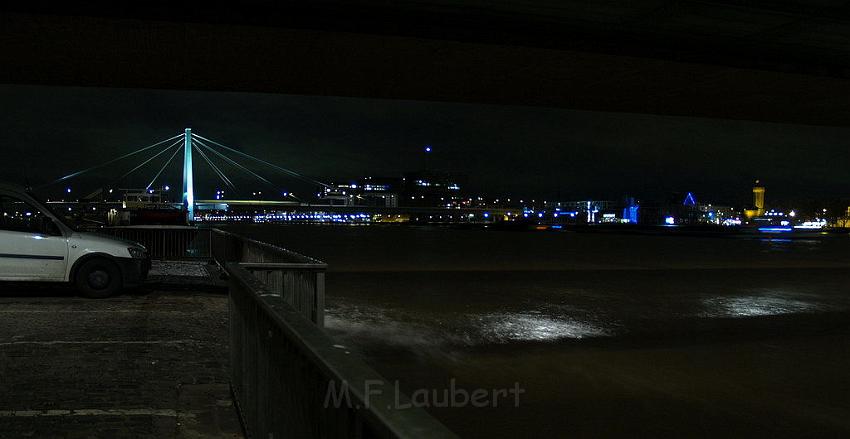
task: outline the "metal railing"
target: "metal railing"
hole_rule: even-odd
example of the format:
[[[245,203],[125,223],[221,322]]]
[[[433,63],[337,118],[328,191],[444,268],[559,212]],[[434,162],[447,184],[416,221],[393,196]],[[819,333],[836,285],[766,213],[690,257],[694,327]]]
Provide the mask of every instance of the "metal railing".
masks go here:
[[[324,324],[325,271],[328,266],[323,262],[280,247],[248,238],[218,229],[211,229],[211,258],[229,273],[227,266],[231,263],[238,263],[241,268],[247,271],[265,285],[266,289],[281,298],[303,316],[321,328]]]
[[[422,409],[410,407],[409,399],[395,393],[397,389],[361,360],[338,345],[325,333],[239,263],[228,263],[230,291],[231,384],[248,436],[257,438],[452,438],[456,436]]]
[[[103,227],[92,231],[141,243],[147,248],[152,260],[214,260],[223,270],[229,262],[241,263],[244,268],[267,285],[268,289],[279,295],[295,309],[320,327],[324,327],[324,280],[326,263],[283,248],[218,229],[187,226],[143,226]]]
[[[157,226],[121,226],[97,228],[91,231],[140,243],[146,247],[153,260],[209,260],[211,256],[211,235],[212,229],[186,226],[155,225]]]
[[[249,436],[256,438],[456,438],[454,434],[422,409],[411,407],[407,398],[363,361],[336,344],[322,329],[324,325],[325,263],[289,250],[218,229],[168,226],[107,227],[97,231],[145,244],[154,259],[211,259],[226,271],[229,279],[230,347],[231,385],[243,424]]]

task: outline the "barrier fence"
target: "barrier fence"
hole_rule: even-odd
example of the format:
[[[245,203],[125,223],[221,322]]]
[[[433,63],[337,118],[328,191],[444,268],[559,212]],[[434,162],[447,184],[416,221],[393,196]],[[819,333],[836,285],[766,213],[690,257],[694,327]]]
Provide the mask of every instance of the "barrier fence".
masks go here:
[[[147,247],[153,259],[205,259],[215,261],[228,275],[229,296],[231,385],[243,424],[250,438],[294,438],[456,438],[453,433],[422,409],[411,407],[407,398],[397,393],[397,386],[387,381],[363,361],[339,345],[324,332],[325,263],[286,249],[214,228],[151,226],[105,228],[100,232],[142,243]]]
[[[211,255],[213,260],[230,274],[229,264],[236,263],[242,269],[248,272],[261,282],[269,292],[278,296],[292,307],[295,311],[321,328],[324,324],[325,273],[327,265],[320,261],[274,245],[247,238],[218,229],[211,229]]]
[[[229,263],[228,267],[230,291],[231,383],[243,422],[250,438],[456,438],[454,434],[420,408],[403,408],[410,404],[405,396],[395,394],[396,386],[382,377],[361,360],[336,343],[320,328],[291,307],[288,302],[238,263]]]
[[[91,231],[140,243],[146,247],[153,260],[209,260],[211,256],[211,237],[212,229],[187,226],[130,226],[102,227]]]

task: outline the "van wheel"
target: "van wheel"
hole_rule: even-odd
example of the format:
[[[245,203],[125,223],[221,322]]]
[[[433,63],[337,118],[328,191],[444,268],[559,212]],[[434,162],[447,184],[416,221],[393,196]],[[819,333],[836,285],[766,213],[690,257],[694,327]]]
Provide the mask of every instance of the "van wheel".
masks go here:
[[[120,271],[116,264],[106,259],[98,258],[85,262],[77,271],[75,277],[76,286],[79,291],[84,297],[93,298],[105,298],[111,296],[121,288],[122,282]]]

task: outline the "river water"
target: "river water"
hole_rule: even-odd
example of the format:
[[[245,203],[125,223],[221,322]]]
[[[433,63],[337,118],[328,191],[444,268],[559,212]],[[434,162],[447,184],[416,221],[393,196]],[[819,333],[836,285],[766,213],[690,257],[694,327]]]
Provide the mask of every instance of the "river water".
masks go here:
[[[763,435],[799,436],[850,433],[850,242],[846,235],[804,240],[741,239],[573,233],[567,232],[466,230],[437,227],[374,226],[257,226],[234,226],[241,233],[275,243],[328,262],[326,327],[344,346],[361,354],[371,365],[409,394],[421,389],[504,389],[520,386],[524,391],[517,400],[504,400],[496,407],[429,407],[433,414],[463,437],[589,437]]]

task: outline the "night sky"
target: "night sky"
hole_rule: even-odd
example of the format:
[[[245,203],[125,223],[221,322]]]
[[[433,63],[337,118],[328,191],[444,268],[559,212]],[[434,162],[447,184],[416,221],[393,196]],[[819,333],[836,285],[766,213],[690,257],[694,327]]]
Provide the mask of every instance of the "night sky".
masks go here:
[[[579,111],[546,108],[237,93],[20,86],[0,86],[0,141],[3,153],[2,180],[23,183],[26,177],[34,186],[182,132],[184,128],[325,182],[364,176],[394,176],[423,167],[423,145],[434,145],[429,167],[468,175],[468,194],[571,199],[611,199],[626,195],[661,198],[672,192],[693,191],[702,202],[745,203],[753,179],[760,178],[766,183],[770,198],[794,199],[847,197],[850,129],[752,122]],[[70,183],[84,190],[99,180],[116,177],[133,166],[129,161],[121,168],[111,168],[92,178]],[[208,172],[199,170],[198,197],[210,196],[216,184]],[[263,174],[290,190],[307,190],[303,185],[270,172]],[[143,187],[159,166],[150,166],[128,183]],[[166,180],[178,186],[176,166]],[[246,179],[237,186],[253,187]]]

